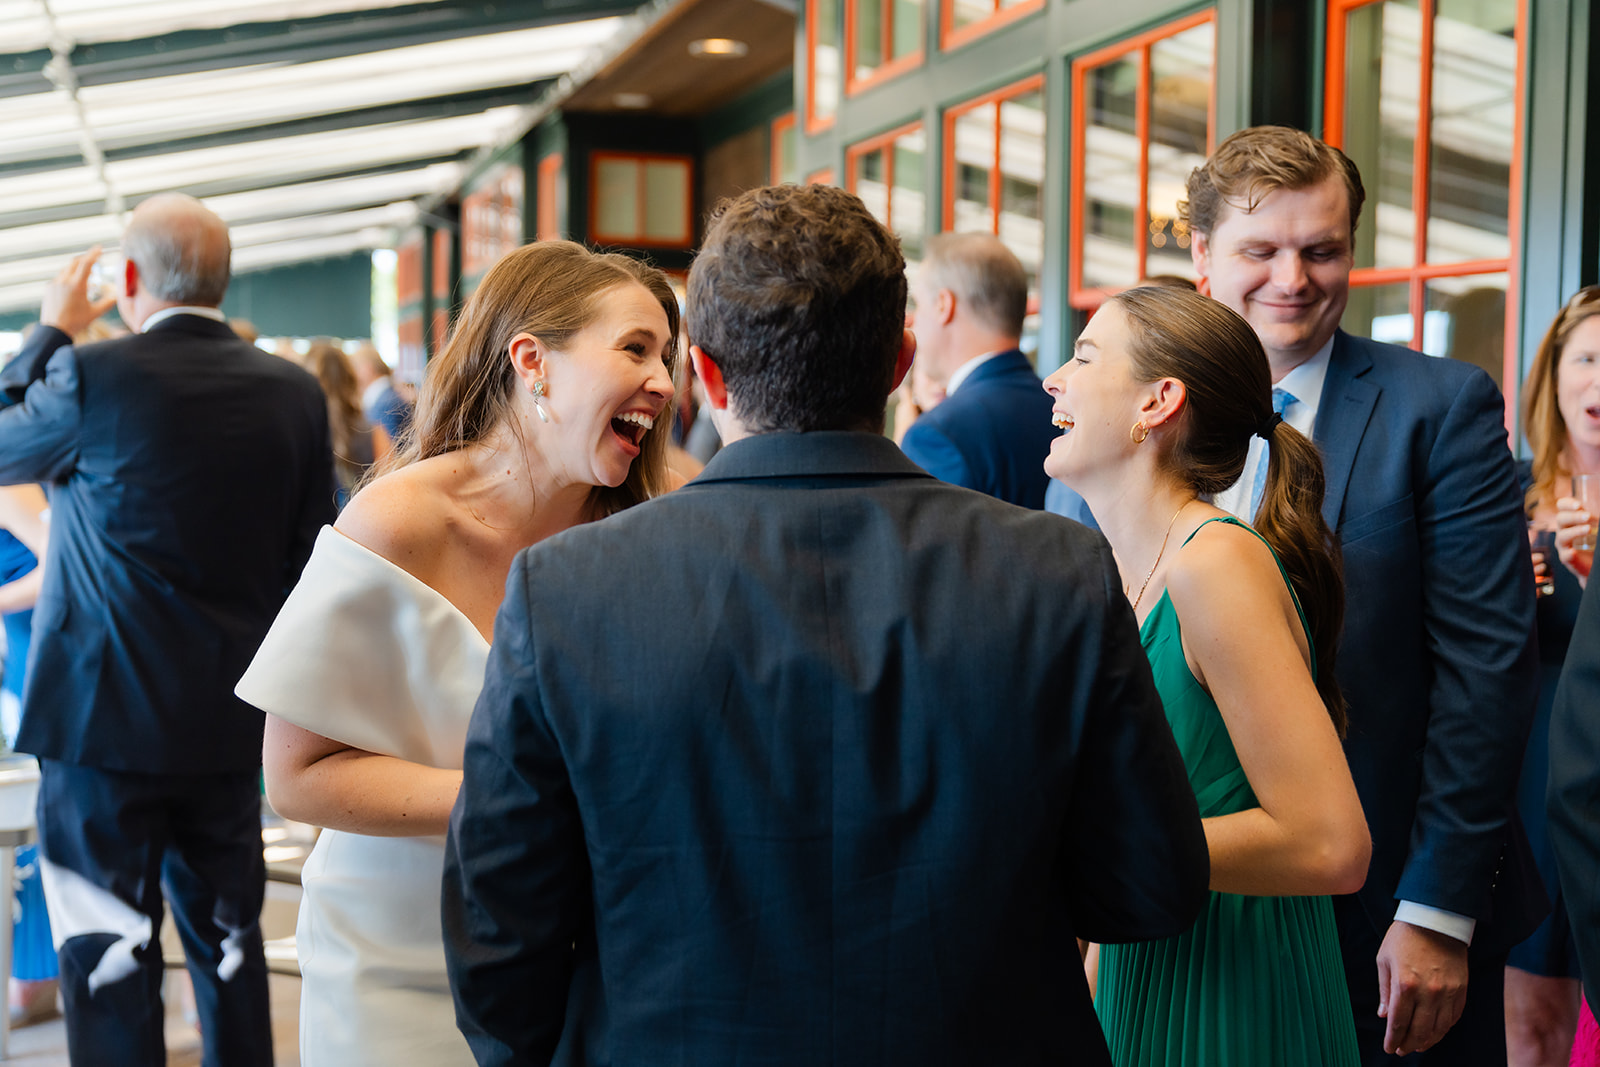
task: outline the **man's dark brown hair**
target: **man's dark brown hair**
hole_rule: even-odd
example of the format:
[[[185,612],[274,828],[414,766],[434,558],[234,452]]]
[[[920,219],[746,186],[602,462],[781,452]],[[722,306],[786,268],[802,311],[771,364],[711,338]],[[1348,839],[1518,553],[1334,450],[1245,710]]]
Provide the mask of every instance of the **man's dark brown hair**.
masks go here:
[[[735,415],[753,432],[841,430],[881,431],[904,327],[907,284],[899,240],[874,218],[857,197],[834,187],[785,185],[754,189],[719,205],[689,276],[686,319],[689,336],[721,369]]]
[[[1256,126],[1236,132],[1223,141],[1201,167],[1193,169],[1187,181],[1187,200],[1178,202],[1178,214],[1192,232],[1212,236],[1224,202],[1246,213],[1254,210],[1265,197],[1280,189],[1301,190],[1336,176],[1344,182],[1348,196],[1351,234],[1355,232],[1366,194],[1357,167],[1343,152],[1300,130],[1281,126]]]

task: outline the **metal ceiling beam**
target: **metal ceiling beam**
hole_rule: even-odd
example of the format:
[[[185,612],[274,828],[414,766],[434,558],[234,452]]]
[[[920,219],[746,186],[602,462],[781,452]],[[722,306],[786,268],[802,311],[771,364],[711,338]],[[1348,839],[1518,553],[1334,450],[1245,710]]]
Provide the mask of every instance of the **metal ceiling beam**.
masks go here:
[[[190,30],[130,41],[76,45],[70,58],[81,85],[98,86],[146,78],[225,69],[249,63],[301,63],[507,31],[626,14],[638,7],[637,0],[497,0],[491,3],[432,3],[277,22],[242,25],[222,30]],[[48,50],[24,53],[0,53],[0,98],[49,90],[42,70],[51,57]]]
[[[312,170],[265,179],[257,177],[214,182],[184,187],[182,191],[200,198],[284,187],[307,183],[384,174],[420,169],[438,163],[462,162],[472,155],[472,149],[453,153],[419,157],[369,167],[322,171]],[[11,228],[95,216],[105,213],[105,202],[99,199],[16,212],[0,212],[0,231]],[[151,194],[127,196],[125,207],[131,210]]]
[[[150,139],[118,137],[109,129],[100,135],[97,142],[109,162],[307,134],[360,128],[388,123],[452,118],[475,114],[498,107],[530,104],[555,81],[553,77],[514,87],[505,87],[321,114],[312,117],[251,126],[184,138]],[[9,155],[0,164],[0,176],[10,176],[79,165],[81,157]]]

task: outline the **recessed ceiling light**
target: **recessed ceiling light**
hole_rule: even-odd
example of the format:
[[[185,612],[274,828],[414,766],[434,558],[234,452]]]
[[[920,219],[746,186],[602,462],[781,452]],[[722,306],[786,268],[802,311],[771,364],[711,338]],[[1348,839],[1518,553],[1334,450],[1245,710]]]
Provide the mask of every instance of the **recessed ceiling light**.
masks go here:
[[[688,45],[689,54],[697,57],[718,58],[739,58],[747,55],[749,48],[745,42],[726,38],[706,38],[693,41]]]
[[[612,102],[615,107],[622,109],[642,109],[649,108],[654,101],[649,94],[630,92],[622,92],[613,95]]]

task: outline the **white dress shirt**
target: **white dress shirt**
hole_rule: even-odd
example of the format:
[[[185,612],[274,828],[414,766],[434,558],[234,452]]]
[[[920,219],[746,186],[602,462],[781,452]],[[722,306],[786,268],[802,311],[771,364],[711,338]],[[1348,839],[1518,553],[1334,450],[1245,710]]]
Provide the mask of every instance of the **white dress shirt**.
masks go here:
[[[946,385],[946,397],[953,395],[960,386],[982,364],[1010,350],[1009,349],[981,354],[971,359],[960,366],[950,377]]]
[[[1284,407],[1283,420],[1307,436],[1311,436],[1324,387],[1334,341],[1332,337],[1313,356],[1287,373],[1275,385],[1296,398]],[[1444,934],[1470,945],[1477,921],[1471,917],[1410,901],[1401,900],[1394,919]],[[1266,460],[1267,441],[1259,437],[1252,437],[1244,470],[1238,482],[1214,498],[1216,506],[1248,522],[1253,519],[1248,513],[1257,466]]]
[[[227,322],[226,315],[217,307],[180,306],[161,309],[153,313],[145,319],[138,332],[146,332],[158,323],[176,315],[185,314],[194,315],[220,322]]]

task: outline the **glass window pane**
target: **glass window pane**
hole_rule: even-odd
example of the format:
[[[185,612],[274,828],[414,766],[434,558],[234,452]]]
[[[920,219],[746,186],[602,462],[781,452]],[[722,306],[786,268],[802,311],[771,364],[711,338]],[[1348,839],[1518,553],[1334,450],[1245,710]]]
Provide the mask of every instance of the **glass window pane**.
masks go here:
[[[643,231],[645,237],[655,240],[687,243],[689,235],[689,165],[679,161],[651,161],[645,164],[645,198],[646,216]]]
[[[1413,329],[1409,306],[1409,282],[1395,284],[1351,287],[1348,306],[1340,324],[1347,332],[1360,336],[1369,336],[1376,340],[1410,347]]]
[[[1140,225],[1137,219],[1140,146],[1135,131],[1139,60],[1136,55],[1123,57],[1091,70],[1087,79],[1088,119],[1083,153],[1084,199],[1081,240],[1082,282],[1085,287],[1125,288],[1138,280],[1136,236]]]
[[[798,177],[797,154],[797,128],[793,122],[786,122],[780,127],[775,127],[775,135],[777,139],[775,167],[775,171],[770,180],[775,183],[796,182]]]
[[[951,176],[953,197],[953,228],[954,232],[992,231],[994,226],[990,202],[990,190],[995,149],[996,105],[985,105],[959,115],[954,122],[956,173]]]
[[[596,209],[596,227],[601,234],[622,238],[632,238],[640,233],[639,204],[639,166],[635,160],[601,159],[597,168]]]
[[[812,0],[809,10],[815,19],[811,93],[813,117],[819,119],[831,118],[836,114],[842,88],[842,49],[840,43],[841,13],[841,0]]]
[[[919,262],[926,227],[925,210],[925,138],[921,130],[915,130],[894,141],[894,184],[889,214],[891,228],[901,237],[903,252],[908,262]]]
[[[1042,194],[1045,178],[1045,115],[1043,93],[1035,91],[1002,101],[999,106],[1001,172],[999,237],[1019,258],[1030,276],[1030,283],[1035,285],[1042,264],[1044,245]]]
[[[1508,276],[1505,272],[1431,279],[1426,285],[1423,350],[1431,355],[1453,358],[1483,368],[1503,388],[1506,301]]]
[[[923,0],[893,0],[893,19],[892,58],[896,59],[916,53],[921,50],[924,29],[923,16]]]
[[[1427,261],[1436,264],[1508,257],[1509,187],[1515,113],[1516,0],[1437,0],[1434,34]]]
[[[884,31],[884,19],[886,0],[856,0],[853,6],[855,29],[853,78],[860,79],[867,77],[882,64],[885,50]]]
[[[952,27],[957,30],[989,17],[994,11],[994,0],[943,0],[951,5]]]
[[[1176,274],[1189,278],[1195,275],[1189,251],[1190,237],[1177,218],[1177,204],[1185,195],[1185,184],[1191,171],[1204,163],[1207,151],[1215,33],[1213,24],[1207,22],[1155,43],[1151,49],[1151,96],[1147,243],[1145,275]]]
[[[872,214],[887,225],[889,220],[889,200],[886,182],[886,157],[883,149],[878,149],[855,156],[853,177],[853,190]]]
[[[1359,167],[1367,193],[1365,220],[1356,233],[1356,266],[1400,267],[1413,265],[1415,224],[1412,199],[1413,155],[1421,80],[1419,63],[1421,18],[1417,0],[1386,0],[1353,10],[1348,16],[1345,85],[1344,150]]]

